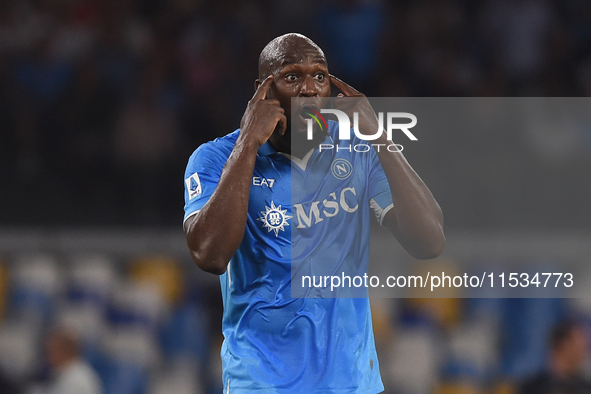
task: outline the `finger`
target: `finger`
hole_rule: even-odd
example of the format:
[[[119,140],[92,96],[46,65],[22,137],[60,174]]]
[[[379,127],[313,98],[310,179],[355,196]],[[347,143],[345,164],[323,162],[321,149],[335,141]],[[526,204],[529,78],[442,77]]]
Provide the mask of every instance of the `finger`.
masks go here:
[[[269,75],[259,86],[253,96],[251,100],[252,102],[256,101],[263,100],[265,99],[269,88],[271,85],[273,81],[273,75]]]
[[[285,113],[285,109],[281,106],[279,101],[274,99],[266,99],[261,101],[259,105],[268,106],[270,106],[274,108],[270,111],[277,111],[283,114]]]
[[[280,127],[280,135],[284,135],[286,131],[287,127],[287,119],[285,115],[284,116],[283,114],[278,123],[279,123]]]
[[[336,87],[342,91],[345,96],[358,96],[362,95],[362,93],[358,91],[343,81],[333,75],[329,75],[331,81]]]
[[[273,106],[277,106],[281,107],[280,102],[279,100],[273,99],[265,99],[264,105],[265,104]]]

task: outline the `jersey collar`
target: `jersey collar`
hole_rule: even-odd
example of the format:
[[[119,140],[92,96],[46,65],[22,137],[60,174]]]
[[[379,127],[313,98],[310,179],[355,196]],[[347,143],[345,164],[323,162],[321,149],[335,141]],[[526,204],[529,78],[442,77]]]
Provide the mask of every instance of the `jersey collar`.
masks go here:
[[[271,145],[269,141],[268,141],[259,147],[258,151],[258,155],[261,156],[268,156],[272,154],[277,153],[273,146]]]
[[[312,148],[301,160],[300,158],[281,152],[278,153],[291,160],[291,162],[295,164],[299,167],[304,171],[305,171],[308,163],[311,157],[314,152],[314,148]]]
[[[289,159],[305,171],[308,162],[312,155],[315,149],[311,149],[302,159],[280,152],[277,152],[268,140],[259,148],[257,154],[260,156],[268,156],[272,154],[278,153],[285,157]],[[332,136],[328,135],[327,138],[329,140],[334,144]]]
[[[278,153],[268,140],[263,144],[263,145],[259,147],[257,154],[260,156],[268,156],[275,153]],[[334,140],[330,134],[328,134],[327,137],[331,142],[333,144],[334,144]],[[291,157],[290,155],[286,155],[287,157]]]
[[[278,153],[283,156],[289,159],[303,170],[305,170],[308,162],[314,151],[314,149],[312,149],[301,159],[282,152],[277,152],[268,140],[266,143],[259,147],[257,154],[260,156],[268,156],[272,154]]]

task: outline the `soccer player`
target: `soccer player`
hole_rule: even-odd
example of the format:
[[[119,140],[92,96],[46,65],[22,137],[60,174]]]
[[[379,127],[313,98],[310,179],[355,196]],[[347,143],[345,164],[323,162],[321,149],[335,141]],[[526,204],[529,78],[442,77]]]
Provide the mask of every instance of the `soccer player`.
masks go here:
[[[326,139],[337,141],[337,123],[329,121],[329,131],[315,132],[313,140],[299,138],[305,131],[291,129],[291,97],[319,99],[331,97],[331,85],[335,85],[343,96],[365,98],[362,94],[330,74],[324,52],[307,37],[292,33],[275,38],[262,50],[259,60],[259,77],[255,82],[255,92],[246,109],[239,130],[200,146],[190,157],[185,176],[185,231],[192,258],[201,269],[220,276],[224,309],[222,358],[224,393],[375,393],[383,390],[374,343],[369,298],[293,298],[291,293],[292,265],[313,263],[338,269],[352,262],[368,265],[370,206],[382,225],[389,229],[408,252],[418,258],[433,258],[440,254],[445,244],[442,212],[429,190],[400,153],[383,149],[357,154],[344,150],[317,150],[318,144]],[[384,135],[373,143],[389,144]],[[300,143],[292,146],[292,134]],[[368,120],[361,116],[360,124]],[[334,172],[337,161],[341,164]]]

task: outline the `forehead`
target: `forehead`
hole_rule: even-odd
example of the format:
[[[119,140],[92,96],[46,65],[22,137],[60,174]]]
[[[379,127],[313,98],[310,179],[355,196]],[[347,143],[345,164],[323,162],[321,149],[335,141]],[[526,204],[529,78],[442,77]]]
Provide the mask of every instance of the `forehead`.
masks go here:
[[[326,67],[327,63],[323,55],[314,49],[310,48],[309,50],[304,50],[296,52],[291,52],[285,53],[281,58],[277,59],[276,66],[278,68],[283,68],[290,65],[308,63],[320,64]]]
[[[290,65],[294,65],[306,63],[318,64],[326,67],[327,65],[326,59],[323,53],[316,47],[304,41],[293,41],[281,46],[274,54],[272,63],[274,71],[278,71]]]

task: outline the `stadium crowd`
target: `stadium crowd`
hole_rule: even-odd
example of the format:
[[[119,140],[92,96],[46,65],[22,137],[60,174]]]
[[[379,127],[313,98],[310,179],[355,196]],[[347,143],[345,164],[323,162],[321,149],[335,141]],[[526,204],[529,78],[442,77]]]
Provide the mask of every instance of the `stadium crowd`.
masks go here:
[[[260,0],[215,2],[172,0],[3,0],[0,5],[0,174],[2,184],[0,220],[5,224],[176,225],[182,215],[182,174],[188,156],[200,143],[235,130],[253,90],[258,54],[269,38],[288,31],[298,31],[311,37],[326,50],[332,72],[369,96],[587,96],[591,94],[591,5],[584,0],[404,1],[357,0],[317,2],[306,0],[297,2]],[[545,224],[527,209],[534,191],[515,210],[499,209],[496,214],[461,215],[487,198],[498,203],[494,190],[510,188],[526,180],[541,185],[546,181],[513,169],[533,157],[535,165],[545,165],[557,189],[570,185],[558,172],[575,172],[590,161],[591,142],[588,134],[572,141],[556,155],[546,158],[547,144],[536,145],[535,136],[512,136],[478,130],[472,146],[466,135],[450,136],[430,147],[426,142],[415,165],[420,169],[438,167],[438,179],[471,165],[466,181],[482,194],[471,200],[458,198],[455,188],[431,183],[448,216],[462,226],[535,225]],[[577,194],[567,210],[582,206],[589,192]],[[498,159],[498,150],[503,149],[503,166],[491,168],[487,162]],[[565,216],[561,210],[547,223],[555,223]],[[551,203],[556,196],[549,192],[542,204]]]
[[[174,0],[1,0],[0,11],[0,224],[5,228],[25,226],[156,226],[182,228],[183,174],[188,156],[199,144],[236,129],[253,90],[258,54],[270,38],[292,30],[306,34],[326,50],[331,72],[369,96],[390,97],[591,96],[591,2],[584,0],[396,0],[289,1],[285,0],[214,1]],[[219,392],[219,324],[221,317],[218,284],[193,281],[196,270],[184,257],[173,256],[174,261],[122,262],[122,256],[106,254],[97,260],[77,260],[66,250],[50,250],[48,256],[18,256],[0,251],[0,371],[27,387],[48,377],[41,344],[49,326],[73,321],[84,334],[84,355],[101,377],[105,394],[165,393],[176,383],[176,392]],[[372,300],[376,335],[387,393],[515,393],[518,381],[543,369],[552,326],[573,311],[591,316],[584,300],[421,299],[413,300]],[[506,135],[503,131],[485,128],[464,134],[451,135],[424,142],[408,155],[441,204],[450,230],[587,229],[590,217],[591,184],[586,181],[591,163],[591,131],[566,137],[533,133]],[[160,294],[142,285],[154,279]]]

